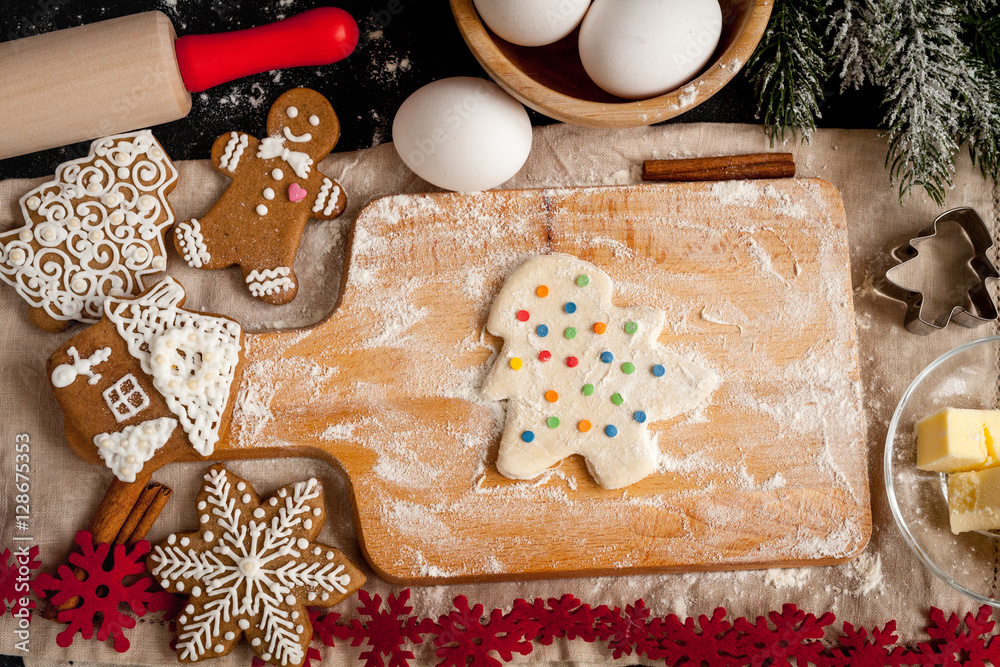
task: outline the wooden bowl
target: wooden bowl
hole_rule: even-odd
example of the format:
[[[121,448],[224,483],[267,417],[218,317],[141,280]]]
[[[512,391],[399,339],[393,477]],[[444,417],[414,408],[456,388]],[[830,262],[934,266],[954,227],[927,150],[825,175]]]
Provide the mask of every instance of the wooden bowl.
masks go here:
[[[634,127],[648,125],[670,119],[704,102],[729,82],[749,58],[765,31],[774,0],[720,0],[723,13],[723,30],[719,44],[709,63],[696,78],[670,93],[639,101],[626,100],[603,91],[586,74],[578,53],[578,29],[562,40],[543,47],[523,47],[504,41],[486,28],[480,19],[472,0],[450,0],[453,13],[461,33],[474,55],[494,81],[523,104],[545,115],[571,124],[594,127]]]

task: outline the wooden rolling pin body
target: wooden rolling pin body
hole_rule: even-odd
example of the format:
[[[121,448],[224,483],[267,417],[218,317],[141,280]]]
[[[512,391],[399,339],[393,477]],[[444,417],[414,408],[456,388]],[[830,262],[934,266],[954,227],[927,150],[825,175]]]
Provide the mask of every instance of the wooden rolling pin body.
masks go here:
[[[175,32],[171,21],[161,12],[151,11],[4,43],[0,43],[0,159],[158,124],[182,118],[191,110],[191,99],[179,70],[174,50]]]

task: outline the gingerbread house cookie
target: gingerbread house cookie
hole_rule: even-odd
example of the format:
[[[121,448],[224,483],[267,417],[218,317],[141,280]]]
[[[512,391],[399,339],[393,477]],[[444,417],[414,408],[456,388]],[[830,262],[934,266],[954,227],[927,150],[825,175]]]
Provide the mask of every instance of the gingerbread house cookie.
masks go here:
[[[14,287],[30,306],[29,318],[37,326],[49,332],[59,332],[75,321],[94,323],[101,318],[106,296],[132,297],[144,290],[143,277],[166,270],[164,235],[175,219],[165,196],[176,186],[177,172],[163,148],[148,130],[102,138],[93,142],[87,157],[60,164],[53,179],[32,189],[19,200],[25,226],[0,234],[0,279]]]
[[[53,390],[65,414],[67,425],[94,445],[92,461],[102,460],[121,481],[133,482],[146,467],[146,475],[191,447],[202,458],[212,454],[216,442],[228,432],[232,409],[231,395],[239,385],[244,344],[242,330],[238,322],[219,316],[181,309],[185,295],[180,284],[168,277],[134,299],[109,298],[104,306],[105,314],[101,321],[69,340],[48,359],[48,372]]]
[[[261,140],[240,132],[230,132],[218,138],[212,147],[211,158],[217,170],[233,180],[220,198],[202,218],[179,222],[174,233],[175,248],[191,267],[209,270],[239,265],[248,289],[254,297],[271,304],[285,304],[296,297],[298,286],[293,264],[306,223],[310,218],[328,220],[340,215],[347,202],[340,185],[317,170],[316,165],[329,154],[339,139],[340,127],[336,114],[324,96],[310,89],[296,88],[281,95],[270,109],[267,125],[268,136]]]

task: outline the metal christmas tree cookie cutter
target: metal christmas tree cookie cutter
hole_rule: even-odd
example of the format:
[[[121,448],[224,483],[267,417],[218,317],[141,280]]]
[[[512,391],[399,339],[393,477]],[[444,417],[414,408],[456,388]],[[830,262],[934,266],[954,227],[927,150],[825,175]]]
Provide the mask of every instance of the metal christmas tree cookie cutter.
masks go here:
[[[998,311],[986,284],[988,280],[1000,278],[1000,273],[987,254],[995,244],[987,224],[973,208],[962,207],[949,210],[938,216],[931,225],[924,229],[915,237],[892,250],[890,254],[896,262],[876,285],[876,289],[884,295],[901,302],[907,306],[904,325],[909,332],[919,335],[927,335],[935,331],[943,329],[952,321],[964,327],[970,328],[998,320]],[[932,321],[922,318],[921,313],[924,297],[922,292],[910,290],[896,283],[889,277],[893,270],[917,257],[918,249],[912,244],[916,241],[937,235],[939,225],[945,222],[955,222],[962,228],[972,245],[975,253],[968,264],[978,277],[978,281],[968,292],[971,309],[959,304]]]

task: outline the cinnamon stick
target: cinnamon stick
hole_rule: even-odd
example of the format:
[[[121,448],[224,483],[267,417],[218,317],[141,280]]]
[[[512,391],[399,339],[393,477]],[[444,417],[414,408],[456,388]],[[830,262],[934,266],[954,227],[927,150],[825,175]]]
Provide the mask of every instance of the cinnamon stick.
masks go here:
[[[132,544],[144,538],[162,510],[171,492],[169,488],[159,484],[148,486],[149,476],[128,484],[114,478],[87,526],[94,543]],[[41,616],[55,621],[59,613],[80,605],[80,597],[74,597],[57,606],[48,603]],[[80,581],[84,580],[86,572],[74,566],[73,573]]]
[[[792,153],[761,153],[757,154],[667,160],[647,160],[643,162],[642,178],[646,181],[680,182],[691,181],[711,181],[753,179],[767,179],[795,177],[795,166]]]

